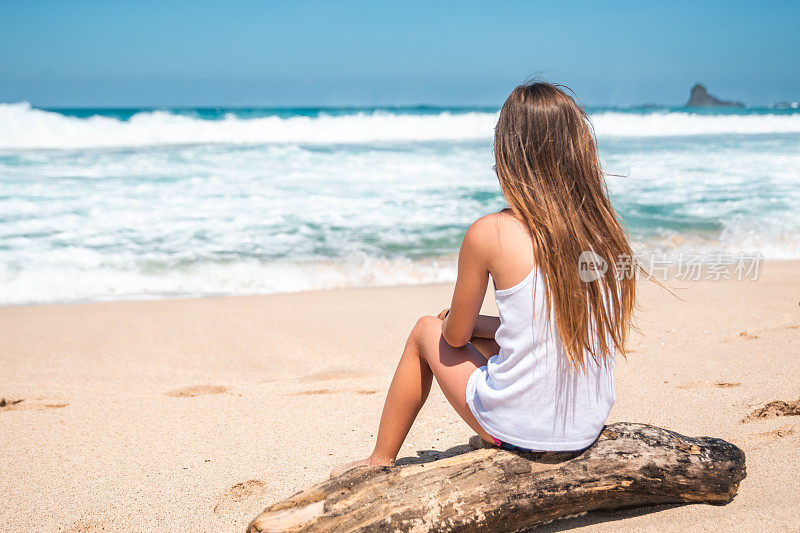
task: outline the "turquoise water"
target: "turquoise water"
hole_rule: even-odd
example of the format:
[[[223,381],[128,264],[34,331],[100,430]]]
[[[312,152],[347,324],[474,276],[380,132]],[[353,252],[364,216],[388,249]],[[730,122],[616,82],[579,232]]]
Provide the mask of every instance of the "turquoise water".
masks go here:
[[[398,115],[439,115],[443,113],[460,114],[477,112],[496,113],[498,108],[491,106],[419,106],[314,107],[212,107],[190,108],[175,107],[161,108],[157,107],[139,108],[41,108],[43,110],[74,118],[87,118],[98,115],[127,121],[136,114],[163,111],[173,114],[206,120],[220,120],[230,116],[242,119],[260,118],[274,116],[285,118],[300,116],[310,117],[329,116],[345,116],[361,113],[372,114],[382,112]],[[785,107],[781,108],[693,108],[662,106],[641,106],[627,107],[605,106],[586,107],[587,113],[594,114],[609,112],[616,112],[641,115],[690,112],[694,115],[703,116],[714,116],[792,115],[800,113],[800,108]]]
[[[491,136],[497,109],[479,108],[130,109],[42,110],[23,104],[0,104],[0,304],[217,294],[267,293],[330,287],[382,285],[452,280],[455,276],[453,257],[466,227],[473,219],[504,206],[492,168]],[[589,108],[613,200],[639,247],[663,253],[759,252],[772,259],[800,258],[800,109],[777,109]]]

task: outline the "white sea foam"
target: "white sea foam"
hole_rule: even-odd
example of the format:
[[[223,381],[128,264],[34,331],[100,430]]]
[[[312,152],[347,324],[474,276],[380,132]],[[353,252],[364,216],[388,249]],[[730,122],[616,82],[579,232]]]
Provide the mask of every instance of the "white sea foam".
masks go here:
[[[489,140],[498,115],[485,112],[422,114],[400,114],[382,111],[335,115],[281,117],[239,118],[230,114],[219,120],[208,120],[162,111],[139,112],[127,120],[98,115],[86,118],[79,118],[33,108],[28,103],[0,104],[0,149],[62,149],[200,144],[340,144],[393,142]],[[607,111],[591,116],[598,136],[618,137],[682,136],[720,134],[800,133],[800,114],[786,115],[704,115],[681,112],[670,112],[642,114]]]
[[[707,115],[682,112],[661,112],[646,114],[636,114],[617,112],[601,112],[590,117],[598,136],[619,137],[645,137],[738,134],[800,133],[800,114],[786,115]]]
[[[491,133],[494,113],[407,115],[384,112],[318,117],[204,120],[162,112],[143,112],[126,121],[106,117],[72,118],[18,104],[0,106],[0,305],[171,296],[269,293],[314,289],[452,281],[455,274],[454,256],[465,228],[479,216],[505,206],[492,170]],[[797,115],[692,115],[685,113],[638,114],[606,111],[595,116],[604,168],[615,175],[607,179],[614,201],[635,239],[657,253],[761,252],[766,259],[800,258],[800,141]],[[723,133],[773,133],[769,135],[686,136]],[[453,141],[420,144],[413,140]]]
[[[89,253],[84,250],[73,250],[49,255],[45,261],[27,263],[20,272],[0,271],[0,305],[19,305],[93,301],[128,300],[182,297],[267,294],[314,290],[363,287],[374,287],[451,282],[455,281],[456,259],[454,255],[415,260],[406,258],[384,259],[360,255],[343,260],[311,261],[279,261],[265,262],[243,259],[232,262],[205,263],[183,267],[177,266],[152,271],[135,265],[108,265],[102,254]],[[676,233],[633,244],[646,266],[649,256],[659,263],[665,260],[676,261],[680,258],[706,257],[712,260],[720,254],[768,259],[795,259],[800,257],[800,237],[793,231],[767,236],[730,223],[721,238],[708,238]]]
[[[12,149],[35,148],[51,148],[125,147],[191,144],[261,144],[284,143],[311,144],[345,144],[379,142],[455,140],[485,139],[493,128],[494,114],[477,112],[460,114],[443,113],[436,115],[393,114],[385,112],[363,113],[340,116],[323,115],[316,117],[297,116],[286,118],[271,116],[256,118],[238,118],[230,114],[219,120],[207,120],[161,111],[139,112],[126,121],[103,116],[77,118],[32,108],[28,103],[0,104],[0,148]]]
[[[455,280],[455,258],[449,257],[413,261],[408,259],[389,260],[363,257],[339,261],[292,262],[282,261],[267,263],[247,260],[224,264],[207,264],[184,268],[175,268],[159,273],[142,272],[136,269],[118,269],[105,267],[101,264],[87,265],[83,268],[70,268],[55,264],[36,264],[14,276],[13,283],[0,283],[0,305],[40,304],[85,301],[123,300],[202,296],[265,294],[352,287],[373,287],[446,282]]]

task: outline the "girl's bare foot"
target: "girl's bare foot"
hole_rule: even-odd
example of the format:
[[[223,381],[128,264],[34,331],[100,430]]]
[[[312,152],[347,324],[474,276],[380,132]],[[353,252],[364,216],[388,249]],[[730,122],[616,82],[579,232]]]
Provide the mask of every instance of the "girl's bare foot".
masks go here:
[[[374,459],[370,456],[368,458],[348,463],[343,463],[335,467],[331,472],[330,477],[333,478],[360,466],[393,466],[393,461],[383,461]]]

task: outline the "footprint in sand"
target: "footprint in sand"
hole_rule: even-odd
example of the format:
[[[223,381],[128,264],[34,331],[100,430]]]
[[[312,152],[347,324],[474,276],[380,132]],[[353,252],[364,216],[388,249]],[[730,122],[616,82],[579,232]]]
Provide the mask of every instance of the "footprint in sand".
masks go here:
[[[314,382],[335,380],[352,378],[365,377],[367,374],[345,369],[332,369],[310,374],[298,378],[298,381],[314,381]]]
[[[42,401],[42,399],[38,398],[32,401],[27,401],[23,398],[12,398],[4,397],[0,399],[0,411],[31,410],[38,410],[57,409],[65,407],[69,405],[69,403],[49,402]]]
[[[332,394],[353,393],[361,395],[367,395],[374,394],[379,391],[375,389],[345,389],[341,390],[321,389],[315,389],[313,390],[309,390],[301,391],[294,394],[297,395],[317,395]]]
[[[756,420],[773,418],[781,416],[800,416],[800,399],[793,401],[774,401],[767,403],[764,407],[757,409],[741,420],[742,423],[749,422]]]
[[[761,330],[760,329],[759,333],[765,333],[775,331],[782,329],[792,330],[800,328],[800,324],[793,324],[795,325],[782,326],[778,326]],[[743,330],[738,335],[742,340],[749,341],[754,340],[760,338],[758,334],[749,332],[747,330]],[[728,338],[720,340],[720,342],[727,343],[732,342],[735,338]]]
[[[741,382],[734,382],[722,381],[710,382],[695,382],[683,384],[676,387],[679,389],[707,388],[733,388],[741,386]]]
[[[194,397],[203,395],[220,394],[228,393],[229,388],[224,386],[210,385],[196,385],[170,391],[164,394],[169,396],[178,397]]]
[[[219,498],[218,502],[214,508],[214,513],[221,515],[225,515],[248,510],[254,504],[258,502],[253,501],[263,495],[266,491],[266,486],[261,480],[252,479],[247,481],[235,484],[224,492]]]
[[[785,426],[769,431],[758,433],[753,436],[768,440],[773,440],[790,436],[796,434],[800,431],[800,426]]]

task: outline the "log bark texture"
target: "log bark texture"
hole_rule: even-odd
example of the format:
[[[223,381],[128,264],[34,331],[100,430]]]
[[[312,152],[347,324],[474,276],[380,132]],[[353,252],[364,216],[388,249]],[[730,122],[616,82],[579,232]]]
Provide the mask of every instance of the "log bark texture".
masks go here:
[[[583,452],[553,453],[521,453],[489,448],[427,463],[395,467],[360,467],[309,488],[269,507],[249,524],[248,532],[460,531],[514,531],[588,511],[672,503],[696,503],[725,504],[735,496],[740,482],[746,475],[744,451],[726,441],[709,437],[690,438],[665,429],[642,424],[618,423],[606,427],[596,442]]]

